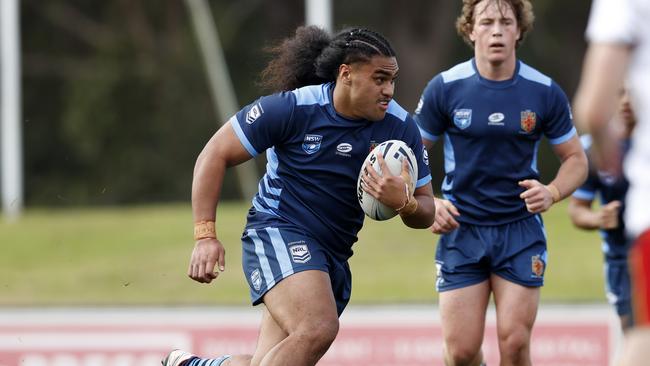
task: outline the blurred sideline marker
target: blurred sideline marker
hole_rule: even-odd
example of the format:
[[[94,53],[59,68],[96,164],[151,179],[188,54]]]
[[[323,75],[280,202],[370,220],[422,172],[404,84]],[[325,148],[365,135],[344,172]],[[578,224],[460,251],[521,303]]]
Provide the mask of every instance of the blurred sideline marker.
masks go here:
[[[21,90],[20,85],[20,40],[18,0],[0,0],[0,80],[1,84],[0,93],[1,125],[0,137],[1,177],[2,199],[3,211],[6,219],[10,221],[16,220],[21,214],[23,203],[22,170],[22,137],[20,121]]]
[[[225,58],[211,10],[206,0],[185,0],[203,58],[213,102],[219,123],[226,123],[239,109]],[[259,179],[253,159],[235,167],[240,191],[243,199],[252,199],[257,192],[257,184]]]

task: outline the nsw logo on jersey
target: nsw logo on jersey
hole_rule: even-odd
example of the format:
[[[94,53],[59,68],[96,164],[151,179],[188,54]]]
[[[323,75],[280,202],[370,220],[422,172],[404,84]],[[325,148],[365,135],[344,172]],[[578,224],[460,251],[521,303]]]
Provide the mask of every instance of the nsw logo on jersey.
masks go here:
[[[260,103],[258,103],[255,105],[247,112],[246,117],[246,123],[251,124],[257,120],[264,112],[262,108]]]
[[[456,109],[458,110],[454,110],[453,119],[454,123],[457,127],[461,129],[465,129],[470,126],[472,117],[472,110],[470,109]]]
[[[322,136],[320,135],[306,134],[303,141],[302,147],[304,151],[308,154],[313,154],[317,152],[320,148],[322,140]]]
[[[311,259],[311,255],[309,249],[307,245],[304,241],[301,241],[300,244],[290,245],[293,243],[289,243],[289,250],[291,254],[292,261],[295,263],[306,263]]]
[[[525,111],[521,111],[521,129],[524,133],[529,134],[535,129],[536,125],[536,113],[529,110],[523,110]]]

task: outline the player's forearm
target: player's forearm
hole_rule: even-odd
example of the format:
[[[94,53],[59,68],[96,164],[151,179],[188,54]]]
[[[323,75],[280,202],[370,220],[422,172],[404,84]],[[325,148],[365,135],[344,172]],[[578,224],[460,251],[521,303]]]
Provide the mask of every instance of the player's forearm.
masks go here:
[[[558,190],[560,195],[560,200],[569,196],[579,187],[583,184],[587,177],[588,171],[588,162],[584,151],[580,150],[565,159],[562,163],[554,180],[550,184],[554,185]]]
[[[416,211],[408,215],[399,214],[405,225],[412,228],[421,229],[429,228],[433,223],[435,215],[435,206],[433,196],[425,195],[416,195],[412,198],[416,200],[418,205]]]
[[[195,167],[192,185],[192,209],[195,222],[202,221],[215,221],[217,204],[219,199],[226,167],[226,162],[205,150],[204,150],[197,160]]]
[[[586,230],[592,230],[599,229],[602,224],[602,217],[597,211],[593,211],[589,208],[570,203],[569,206],[569,215],[574,225],[579,228]]]

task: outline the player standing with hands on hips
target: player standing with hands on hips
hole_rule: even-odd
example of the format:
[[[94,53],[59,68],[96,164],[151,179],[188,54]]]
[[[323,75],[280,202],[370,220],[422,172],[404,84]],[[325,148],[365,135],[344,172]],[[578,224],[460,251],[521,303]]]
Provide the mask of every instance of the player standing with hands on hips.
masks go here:
[[[383,159],[379,159],[384,175],[380,176],[370,165],[362,187],[386,206],[399,210],[400,219],[411,228],[427,228],[432,224],[435,208],[423,146],[417,126],[408,113],[392,99],[399,67],[392,47],[383,36],[367,29],[356,28],[343,31],[332,37],[317,27],[300,27],[294,35],[274,49],[275,57],[263,73],[263,78],[277,93],[259,99],[242,109],[210,139],[196,162],[192,191],[196,243],[190,261],[189,276],[198,282],[209,283],[225,268],[224,247],[216,237],[215,213],[226,168],[236,165],[266,151],[268,165],[247,217],[247,224],[242,237],[244,274],[248,281],[252,303],[265,305],[256,349],[253,355],[225,356],[214,359],[203,359],[179,350],[171,352],[163,362],[163,366],[315,365],[336,338],[339,325],[338,318],[349,301],[351,289],[351,276],[347,261],[364,219],[364,214],[357,200],[357,177],[372,146],[393,139],[405,141],[417,156],[419,174],[414,194],[406,194],[405,186],[411,178],[405,161],[401,175],[390,175]]]
[[[484,362],[481,350],[488,302],[492,293],[496,303],[497,331],[501,365],[530,365],[530,338],[537,311],[547,260],[546,236],[540,214],[573,192],[586,179],[587,161],[573,125],[569,103],[562,89],[548,77],[517,59],[516,50],[532,27],[534,18],[531,2],[527,0],[463,0],[462,12],[457,21],[457,31],[474,50],[473,58],[435,76],[426,86],[415,114],[425,144],[429,149],[437,139],[443,139],[446,175],[442,184],[443,199],[435,199],[436,213],[432,231],[441,235],[436,252],[437,285],[444,343],[445,365],[480,365]],[[537,154],[540,141],[545,136],[562,162],[557,175],[548,185],[540,184],[537,166]]]

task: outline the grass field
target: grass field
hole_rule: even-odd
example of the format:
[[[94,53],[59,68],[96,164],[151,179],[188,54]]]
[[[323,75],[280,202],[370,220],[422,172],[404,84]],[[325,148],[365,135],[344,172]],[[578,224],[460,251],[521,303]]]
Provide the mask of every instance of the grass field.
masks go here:
[[[209,304],[248,305],[248,290],[241,269],[240,237],[249,203],[223,203],[218,210],[218,233],[227,250],[226,270],[214,284],[202,285],[191,281],[186,275],[186,268],[193,245],[191,237],[192,221],[189,204],[117,208],[73,209],[29,209],[18,223],[0,222],[0,306],[82,305],[205,305]],[[381,223],[368,220],[355,247],[355,255],[351,260],[353,279],[352,304],[385,303],[431,303],[435,301],[433,260],[436,238],[426,230],[410,230],[397,219]],[[549,263],[545,286],[542,291],[542,302],[604,302],[600,240],[596,232],[586,233],[573,229],[566,214],[566,204],[560,204],[544,216],[549,240]]]

